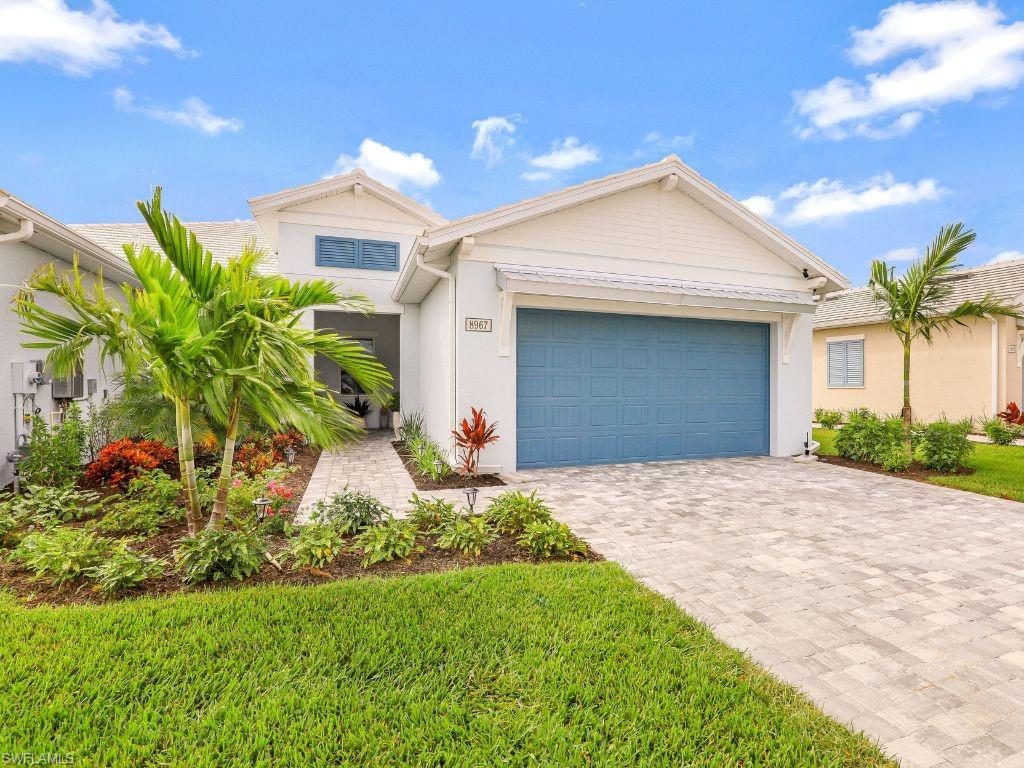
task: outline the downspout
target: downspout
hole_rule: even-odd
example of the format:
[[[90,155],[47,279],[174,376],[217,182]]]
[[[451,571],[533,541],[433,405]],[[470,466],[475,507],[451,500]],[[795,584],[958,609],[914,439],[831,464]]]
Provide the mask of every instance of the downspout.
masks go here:
[[[24,241],[32,237],[34,233],[34,225],[32,221],[28,219],[22,219],[18,230],[12,233],[0,235],[0,244],[12,243]],[[4,207],[4,203],[0,197],[0,208]]]
[[[425,245],[422,250],[416,249],[416,265],[427,273],[446,280],[448,284],[448,303],[450,338],[449,344],[450,352],[450,361],[447,386],[449,395],[449,429],[454,428],[457,409],[456,376],[456,349],[457,339],[456,316],[456,284],[454,275],[446,270],[442,270],[425,263],[424,259]]]
[[[999,396],[1000,345],[999,340],[999,317],[990,317],[992,331],[991,340],[992,370],[992,404],[991,417],[1000,411]]]

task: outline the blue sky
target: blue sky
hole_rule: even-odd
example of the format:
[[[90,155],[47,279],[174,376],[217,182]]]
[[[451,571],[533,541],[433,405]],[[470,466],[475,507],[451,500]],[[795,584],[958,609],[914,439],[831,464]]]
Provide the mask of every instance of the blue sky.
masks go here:
[[[553,0],[502,4],[295,2],[287,3],[0,0],[1,185],[67,223],[138,220],[132,203],[162,183],[168,206],[187,219],[248,218],[247,198],[308,182],[357,165],[453,218],[659,159],[672,152],[861,284],[874,257],[909,258],[947,221],[964,220],[979,236],[964,262],[972,265],[1024,250],[1024,4],[823,2],[660,3]]]

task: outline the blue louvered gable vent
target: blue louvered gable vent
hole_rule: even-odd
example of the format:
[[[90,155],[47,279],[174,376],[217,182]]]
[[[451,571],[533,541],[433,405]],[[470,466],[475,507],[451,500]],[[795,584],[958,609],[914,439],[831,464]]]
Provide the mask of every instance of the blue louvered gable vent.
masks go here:
[[[399,267],[398,243],[393,242],[322,236],[316,236],[315,262],[317,266],[376,270],[397,271]]]

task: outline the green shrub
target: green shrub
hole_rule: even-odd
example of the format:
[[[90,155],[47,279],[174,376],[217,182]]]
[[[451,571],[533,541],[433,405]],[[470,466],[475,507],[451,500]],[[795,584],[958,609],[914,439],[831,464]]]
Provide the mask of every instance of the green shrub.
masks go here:
[[[970,427],[969,422],[950,422],[944,419],[932,423],[926,427],[921,443],[922,464],[926,467],[942,473],[956,472],[965,466],[974,448],[973,444],[968,438]]]
[[[857,410],[850,413],[844,426],[838,432],[835,445],[838,455],[853,460],[882,465],[884,458],[893,456],[896,449],[903,448],[906,439],[903,422],[897,418],[880,418],[874,413]]]
[[[129,482],[125,495],[157,503],[161,506],[167,508],[181,504],[183,497],[182,484],[162,470],[158,468],[140,474]]]
[[[312,520],[332,524],[343,534],[355,534],[379,523],[391,516],[391,511],[381,502],[370,494],[346,489],[344,492],[333,495],[329,500],[316,502],[311,511]]]
[[[890,447],[879,458],[879,463],[886,471],[895,472],[904,472],[909,468],[912,462],[911,455],[904,445]]]
[[[408,444],[414,440],[425,435],[424,417],[420,411],[413,411],[415,412],[402,413],[402,424],[398,431],[399,439]]]
[[[185,582],[191,584],[210,580],[217,581],[228,579],[240,580],[257,573],[264,558],[264,541],[257,532],[229,528],[213,529],[206,528],[194,537],[182,539],[176,552],[177,568]]]
[[[47,578],[55,585],[62,584],[77,577],[100,562],[108,546],[107,541],[81,529],[58,526],[25,535],[16,549],[12,551],[11,557],[40,578]]]
[[[1018,425],[1009,425],[999,418],[993,418],[985,421],[983,425],[985,434],[994,444],[1001,445],[1010,445],[1014,440],[1019,439],[1024,432],[1024,428]]]
[[[536,492],[532,492],[529,496],[520,491],[507,491],[494,498],[483,514],[488,520],[499,532],[513,534],[523,531],[528,525],[538,522],[548,522],[551,518],[550,509],[536,496]]]
[[[421,436],[410,441],[407,445],[411,456],[420,474],[431,478],[434,482],[438,482],[451,474],[453,470],[448,462],[446,453],[438,443],[425,436]]]
[[[290,543],[288,556],[292,561],[293,569],[304,567],[323,568],[345,550],[345,537],[337,525],[321,522],[315,523],[301,527]]]
[[[94,589],[105,594],[115,594],[135,588],[147,579],[163,575],[167,564],[150,556],[133,552],[125,542],[121,542],[98,564],[85,570],[84,574],[95,582]]]
[[[21,507],[8,500],[0,504],[0,548],[10,548],[16,546],[20,540],[25,529],[32,524],[31,515]]]
[[[28,446],[28,456],[21,462],[19,470],[27,484],[51,487],[73,485],[82,473],[82,463],[86,439],[86,430],[80,408],[75,404],[68,408],[63,421],[56,429],[51,430],[43,419],[34,416]]]
[[[21,514],[26,515],[37,525],[48,526],[77,519],[83,519],[95,515],[99,510],[99,506],[95,503],[99,495],[93,492],[81,491],[72,486],[60,486],[52,487],[31,485],[26,488],[26,495],[9,498],[4,504],[17,509]]]
[[[584,542],[575,536],[567,526],[554,520],[539,520],[527,524],[521,536],[517,539],[517,543],[531,552],[534,557],[542,559],[559,558],[563,559],[568,558],[577,559],[587,554],[588,548]]]
[[[453,549],[462,553],[479,557],[486,546],[497,538],[497,533],[491,528],[486,517],[482,515],[473,515],[466,517],[460,517],[442,530],[437,540],[437,547],[448,550]]]
[[[814,412],[815,420],[823,427],[827,429],[834,429],[842,423],[843,416],[841,411],[837,410],[821,408],[817,408]]]
[[[459,515],[455,510],[454,504],[445,501],[439,498],[425,499],[414,493],[410,500],[413,506],[408,515],[408,519],[423,533],[435,533],[451,525],[459,519]]]
[[[104,534],[117,535],[142,534],[148,536],[153,536],[168,519],[166,511],[159,501],[148,501],[132,498],[124,498],[111,504],[104,515],[95,522],[95,528]]]
[[[411,521],[392,519],[384,523],[368,528],[355,539],[355,546],[363,555],[362,564],[364,568],[376,563],[406,558],[419,549],[417,545],[417,528]]]

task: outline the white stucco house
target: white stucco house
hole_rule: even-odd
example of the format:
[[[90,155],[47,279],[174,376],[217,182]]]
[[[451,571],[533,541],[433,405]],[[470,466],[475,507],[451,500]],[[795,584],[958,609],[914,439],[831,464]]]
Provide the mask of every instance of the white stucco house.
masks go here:
[[[849,285],[842,275],[671,156],[662,161],[482,213],[452,221],[359,171],[249,200],[252,222],[202,222],[189,224],[218,258],[228,257],[254,236],[275,256],[268,267],[293,278],[328,277],[371,298],[377,309],[371,317],[313,310],[307,321],[364,341],[393,373],[404,412],[421,411],[431,436],[446,445],[455,421],[480,406],[499,424],[500,440],[484,452],[482,468],[492,470],[744,455],[791,455],[801,452],[811,421],[812,316],[817,296]],[[79,225],[75,231],[111,251],[128,241],[150,242],[143,224]],[[322,377],[342,397],[353,397],[352,387],[331,363],[316,361]]]
[[[86,278],[102,271],[108,289],[115,296],[121,295],[118,285],[134,279],[119,249],[114,253],[95,243],[5,190],[0,189],[0,338],[0,403],[4,411],[0,419],[0,489],[13,480],[14,464],[8,458],[23,442],[31,430],[31,417],[36,414],[52,425],[58,422],[66,405],[78,400],[87,411],[86,401],[98,402],[108,396],[117,385],[115,371],[101,370],[96,349],[89,350],[81,374],[66,380],[55,380],[43,367],[43,351],[24,349],[21,344],[30,339],[20,332],[18,319],[11,309],[11,301],[22,284],[40,267],[53,263],[60,269],[69,269],[76,253]]]

